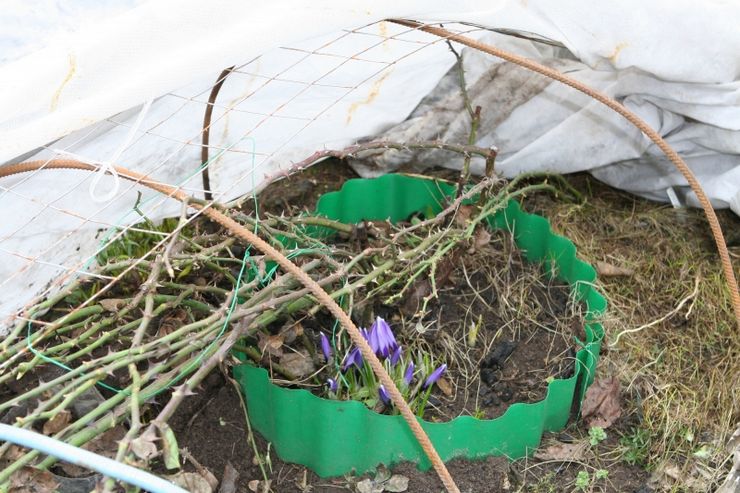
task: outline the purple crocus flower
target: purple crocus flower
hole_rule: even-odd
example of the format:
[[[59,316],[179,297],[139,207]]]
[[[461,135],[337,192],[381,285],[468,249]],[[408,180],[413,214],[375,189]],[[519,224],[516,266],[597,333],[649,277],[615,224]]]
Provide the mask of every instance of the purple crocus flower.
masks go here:
[[[362,355],[359,349],[355,347],[349,352],[344,361],[342,367],[342,371],[347,371],[350,366],[354,365],[358,368],[362,368],[361,367],[363,363]]]
[[[423,384],[423,388],[426,389],[432,385],[439,380],[439,379],[446,370],[448,365],[443,364],[432,372]]]
[[[395,366],[397,364],[401,357],[402,353],[402,347],[398,346],[392,354],[390,360],[391,361],[391,365]]]
[[[361,328],[360,331],[365,340],[367,341],[373,351],[377,353],[378,349],[378,341],[374,331],[372,330],[368,331],[366,328]]]
[[[365,338],[370,345],[370,349],[372,349],[374,353],[378,353],[380,348],[380,342],[378,339],[378,332],[375,328],[375,324],[369,329],[365,331],[366,336]]]
[[[385,405],[389,405],[391,403],[391,399],[384,386],[382,385],[381,384],[378,390],[378,393],[381,400]]]
[[[370,333],[371,340],[375,339],[377,342],[377,347],[376,351],[378,355],[387,358],[398,348],[398,344],[392,331],[387,322],[380,317],[377,317],[373,325],[371,326]]]
[[[320,331],[320,336],[321,348],[324,355],[327,361],[331,360],[330,359],[332,354],[330,341],[324,333]]]
[[[404,374],[403,379],[403,381],[407,387],[410,385],[413,379],[414,371],[415,367],[413,362],[410,362]]]
[[[338,381],[332,378],[328,378],[326,382],[330,392],[335,393],[337,392],[338,388]]]

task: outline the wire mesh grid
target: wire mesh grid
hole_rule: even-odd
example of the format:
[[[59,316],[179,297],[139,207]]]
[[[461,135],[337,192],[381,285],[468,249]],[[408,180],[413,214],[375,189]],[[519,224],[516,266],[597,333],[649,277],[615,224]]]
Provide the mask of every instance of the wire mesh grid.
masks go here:
[[[202,168],[210,172],[214,201],[226,201],[248,193],[275,178],[294,172],[294,165],[318,149],[351,142],[353,120],[365,119],[364,110],[374,104],[388,76],[413,77],[433,61],[443,73],[455,61],[440,38],[388,22],[380,22],[328,35],[268,52],[231,69],[214,103],[210,129],[209,160],[201,162],[203,118],[216,77],[212,75],[158,98],[148,111],[132,109],[92,125],[43,148],[33,159],[73,158],[103,168],[99,172],[43,170],[0,180],[0,206],[22,212],[9,216],[0,229],[0,262],[3,272],[0,288],[10,293],[0,308],[0,327],[9,327],[25,319],[26,308],[45,298],[79,275],[106,279],[106,286],[74,310],[88,306],[136,266],[136,262],[118,276],[107,276],[96,271],[96,256],[131,230],[162,235],[161,241],[136,261],[144,261],[166,245],[171,236],[142,226],[143,217],[154,219],[179,215],[181,206],[172,199],[150,191],[133,182],[102,175],[114,155],[115,163],[142,173],[151,179],[171,184],[195,197],[203,197]],[[483,29],[457,24],[445,24],[448,29],[471,35]],[[114,192],[107,200],[92,200],[95,187]],[[396,109],[384,103],[379,110],[387,115]],[[186,219],[190,222],[200,215],[197,211]],[[397,114],[393,116],[399,122],[406,114]],[[333,122],[344,125],[326,127]],[[403,83],[421,83],[416,79]]]

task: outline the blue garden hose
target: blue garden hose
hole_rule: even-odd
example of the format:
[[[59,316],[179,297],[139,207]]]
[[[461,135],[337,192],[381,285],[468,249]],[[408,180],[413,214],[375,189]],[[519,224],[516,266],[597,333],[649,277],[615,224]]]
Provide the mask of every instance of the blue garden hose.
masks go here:
[[[50,455],[67,462],[96,471],[107,476],[141,488],[152,493],[188,493],[186,490],[152,474],[114,460],[71,445],[33,431],[4,424],[0,424],[0,441],[6,441]]]

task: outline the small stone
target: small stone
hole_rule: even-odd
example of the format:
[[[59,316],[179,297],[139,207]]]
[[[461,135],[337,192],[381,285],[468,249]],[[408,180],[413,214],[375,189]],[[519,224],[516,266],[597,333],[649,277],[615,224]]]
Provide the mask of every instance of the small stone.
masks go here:
[[[499,377],[494,369],[490,368],[483,368],[481,371],[481,378],[483,382],[490,386],[497,382]]]
[[[499,396],[502,401],[507,402],[511,400],[513,396],[513,391],[508,385],[504,385],[498,384],[495,389]]]
[[[493,406],[497,406],[501,404],[500,400],[496,394],[490,393],[492,394],[490,394],[484,398],[483,403],[484,406],[489,407]]]
[[[506,360],[517,347],[517,343],[513,341],[502,341],[485,357],[481,364],[481,368],[491,368],[495,369],[503,367]]]

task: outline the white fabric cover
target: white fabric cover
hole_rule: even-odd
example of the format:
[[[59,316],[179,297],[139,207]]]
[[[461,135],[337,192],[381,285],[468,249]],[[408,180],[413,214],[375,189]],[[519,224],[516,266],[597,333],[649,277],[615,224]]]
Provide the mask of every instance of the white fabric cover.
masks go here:
[[[200,128],[209,90],[222,68],[237,65],[220,92],[211,133],[211,180],[217,200],[238,198],[320,148],[338,148],[382,134],[398,140],[441,137],[458,143],[467,139],[467,123],[460,104],[459,89],[446,75],[456,60],[435,37],[378,20],[395,17],[427,21],[453,21],[533,33],[561,44],[565,49],[481,30],[470,34],[556,67],[614,97],[648,121],[683,155],[700,179],[715,206],[740,211],[740,9],[738,2],[638,1],[605,2],[528,0],[392,2],[340,2],[335,0],[254,2],[176,0],[107,2],[89,0],[6,1],[0,13],[0,157],[0,163],[51,158],[66,152],[94,163],[110,160],[199,194]],[[484,128],[478,144],[499,146],[498,170],[509,176],[532,170],[567,172],[587,170],[608,184],[666,202],[668,189],[690,206],[695,204],[682,179],[647,139],[616,115],[573,90],[539,78],[480,53],[465,50],[465,66],[471,94],[483,108]],[[109,177],[101,179],[95,193],[116,192],[110,201],[95,201],[89,190],[91,174],[51,171],[0,180],[0,287],[0,322],[24,306],[32,297],[82,271],[98,245],[96,230],[135,223],[142,218],[131,210],[139,191],[143,192],[141,208],[151,218],[180,213],[178,204]],[[372,175],[398,165],[398,153],[379,154],[363,170]],[[425,164],[458,165],[447,156],[426,155]],[[135,126],[143,103],[153,100],[139,126]]]

